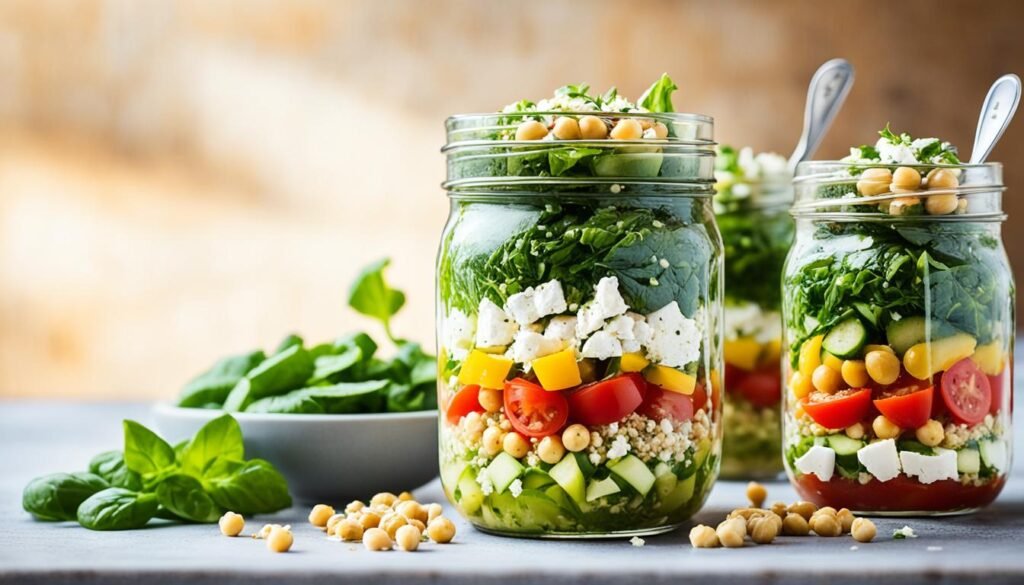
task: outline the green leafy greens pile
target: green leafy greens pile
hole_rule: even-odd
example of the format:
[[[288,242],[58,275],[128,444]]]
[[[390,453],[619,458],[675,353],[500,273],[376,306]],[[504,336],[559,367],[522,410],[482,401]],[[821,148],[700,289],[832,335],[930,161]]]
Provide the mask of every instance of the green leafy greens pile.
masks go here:
[[[242,433],[237,421],[226,414],[207,423],[192,439],[173,446],[138,422],[124,420],[124,451],[109,451],[96,456],[90,463],[88,472],[58,473],[37,478],[27,485],[23,493],[23,508],[38,519],[52,521],[76,521],[85,528],[96,530],[120,530],[141,528],[154,518],[159,518],[201,523],[214,523],[227,509],[244,515],[271,513],[290,507],[292,502],[285,479],[269,462],[258,459],[245,460]]]
[[[436,409],[436,357],[425,352],[419,344],[393,337],[389,320],[404,306],[405,294],[388,286],[383,274],[389,260],[382,260],[365,267],[350,289],[349,304],[355,310],[381,322],[388,337],[398,349],[392,360],[375,357],[379,345],[369,336],[362,332],[349,335],[332,342],[306,347],[302,338],[289,334],[269,356],[261,350],[225,357],[185,386],[179,399],[178,406],[227,410],[231,412],[287,413],[300,414],[330,413],[401,412]]]

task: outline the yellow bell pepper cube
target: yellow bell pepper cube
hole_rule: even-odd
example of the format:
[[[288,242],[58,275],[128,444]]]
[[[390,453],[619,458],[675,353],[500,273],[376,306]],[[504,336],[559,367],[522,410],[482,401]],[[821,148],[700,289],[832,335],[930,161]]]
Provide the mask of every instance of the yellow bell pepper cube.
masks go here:
[[[530,365],[544,390],[553,391],[562,390],[580,385],[582,381],[580,370],[576,360],[575,352],[571,347],[559,352],[533,360]]]
[[[801,347],[798,360],[798,368],[800,373],[809,380],[812,376],[813,372],[821,363],[821,356],[822,344],[824,336],[818,335],[805,341]]]
[[[827,366],[831,369],[836,372],[841,372],[842,364],[842,360],[834,355],[827,352],[823,352],[823,356],[822,363]]]
[[[645,369],[651,362],[638,353],[625,353],[620,360],[620,369],[624,372],[639,372]]]
[[[486,388],[501,389],[507,376],[513,365],[513,361],[502,357],[488,354],[478,350],[473,350],[463,364],[457,380],[463,385],[476,384]]]
[[[976,351],[971,357],[980,370],[987,375],[994,376],[1000,374],[1004,367],[1004,353],[1001,340],[997,338],[993,341],[987,344],[977,347]]]
[[[908,373],[920,380],[924,380],[939,372],[947,370],[957,362],[972,355],[976,346],[976,339],[968,334],[964,333],[959,333],[948,337],[930,342],[916,344],[907,350],[903,358],[903,364]]]
[[[737,339],[724,342],[724,359],[726,363],[741,369],[748,371],[753,371],[757,366],[759,357],[763,346],[752,337],[743,337]]]
[[[647,368],[644,372],[644,377],[650,382],[666,390],[687,395],[693,394],[696,384],[696,378],[674,368],[666,366],[657,365]]]

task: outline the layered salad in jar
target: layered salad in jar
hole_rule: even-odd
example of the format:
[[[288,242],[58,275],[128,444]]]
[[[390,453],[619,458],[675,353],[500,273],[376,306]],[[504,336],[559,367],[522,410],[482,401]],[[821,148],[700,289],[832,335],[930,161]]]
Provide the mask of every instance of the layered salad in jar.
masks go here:
[[[536,142],[537,146],[516,147],[533,171],[524,170],[522,161],[503,160],[491,171],[502,176],[580,176],[569,190],[534,186],[506,195],[491,193],[486,197],[453,195],[452,215],[442,240],[438,274],[440,449],[442,482],[449,500],[476,526],[496,533],[537,536],[593,536],[650,533],[674,528],[700,507],[717,474],[719,425],[712,381],[718,357],[717,321],[720,257],[707,198],[644,197],[631,182],[587,186],[595,177],[658,177],[665,163],[660,144],[673,138],[671,117],[651,115],[671,111],[670,95],[676,86],[667,77],[654,84],[637,105],[612,92],[592,97],[585,86],[567,86],[542,103],[518,102],[505,109],[509,122],[494,130],[493,141]],[[560,166],[574,158],[571,169]]]
[[[780,312],[780,284],[783,265],[793,237],[792,220],[788,212],[792,199],[792,174],[784,157],[774,153],[755,153],[749,147],[738,150],[728,146],[717,148],[715,211],[725,250],[724,337],[724,423],[725,427],[721,473],[725,478],[770,477],[782,472],[780,403],[782,386],[780,370],[782,319]]]
[[[1011,382],[1014,284],[999,237],[999,165],[961,165],[953,146],[936,138],[916,139],[884,129],[878,143],[853,149],[840,171],[827,174],[808,170],[817,215],[795,208],[799,232],[784,275],[784,314],[788,348],[785,448],[786,465],[796,488],[805,498],[822,505],[893,514],[965,512],[991,502],[1003,486],[1010,462]],[[989,178],[973,185],[971,177]]]

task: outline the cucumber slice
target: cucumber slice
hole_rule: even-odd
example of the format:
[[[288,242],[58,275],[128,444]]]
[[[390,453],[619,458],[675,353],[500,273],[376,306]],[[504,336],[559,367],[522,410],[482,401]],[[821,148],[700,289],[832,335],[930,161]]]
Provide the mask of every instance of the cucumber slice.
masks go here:
[[[586,501],[585,478],[581,470],[573,453],[569,453],[548,472],[551,478],[568,493],[571,498],[577,502],[582,502]]]
[[[603,497],[617,493],[621,491],[617,483],[610,477],[600,480],[591,480],[586,490],[586,501],[591,502]]]
[[[957,458],[957,468],[959,473],[964,474],[976,474],[980,473],[981,463],[979,451],[975,449],[966,448],[958,451]]]
[[[834,326],[824,337],[822,345],[825,350],[839,358],[850,358],[855,357],[867,341],[867,331],[859,318],[851,318],[843,321]]]
[[[493,460],[487,468],[487,474],[492,483],[496,493],[500,494],[506,490],[513,481],[523,474],[525,467],[517,460],[506,452],[502,452]]]
[[[832,448],[836,452],[837,456],[855,455],[864,445],[862,441],[853,439],[843,434],[835,434],[827,437],[828,446]]]
[[[886,332],[887,339],[890,345],[898,355],[902,355],[911,347],[926,340],[926,322],[924,316],[912,316],[893,322],[887,327]]]
[[[666,494],[662,495],[659,490],[660,501],[656,505],[657,512],[666,514],[676,510],[691,500],[694,495],[696,480],[696,473],[683,480],[678,481],[672,490]]]
[[[641,496],[646,497],[655,482],[656,478],[649,468],[639,459],[632,455],[626,455],[618,460],[608,464],[610,471],[622,479],[639,492]]]
[[[484,500],[484,494],[475,479],[464,473],[458,484],[459,497],[457,501],[463,512],[468,515],[474,515],[481,507]]]
[[[999,440],[986,440],[979,441],[980,457],[985,466],[996,471],[1005,471],[1007,462],[1007,455],[1006,442]]]
[[[612,154],[599,156],[594,159],[593,166],[594,173],[601,177],[657,177],[661,168],[664,156],[658,151],[657,153],[634,153]]]
[[[523,478],[523,489],[530,489],[541,490],[555,483],[548,473],[538,468],[532,467],[527,469]]]

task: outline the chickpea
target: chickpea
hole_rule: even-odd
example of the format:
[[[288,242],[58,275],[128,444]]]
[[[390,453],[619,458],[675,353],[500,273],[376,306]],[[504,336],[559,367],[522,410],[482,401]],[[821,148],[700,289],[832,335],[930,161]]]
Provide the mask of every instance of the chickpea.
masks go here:
[[[411,501],[415,499],[413,494],[408,491],[404,491],[399,494],[398,499],[400,501]]]
[[[395,541],[400,549],[408,552],[412,552],[417,550],[421,540],[421,531],[417,528],[410,525],[399,527],[395,535]]]
[[[513,431],[505,434],[503,441],[503,448],[505,452],[517,459],[525,457],[530,449],[530,443],[524,436],[517,432]]]
[[[818,514],[810,521],[809,526],[817,535],[825,537],[833,537],[838,536],[842,533],[842,529],[840,521],[835,514]]]
[[[581,130],[580,125],[575,119],[568,117],[559,117],[555,122],[553,130],[555,137],[561,140],[577,140],[581,138]]]
[[[852,523],[851,528],[851,534],[853,538],[859,542],[866,543],[872,541],[876,534],[876,528],[874,524],[870,519],[864,518],[855,518]]]
[[[829,506],[825,506],[820,508],[813,514],[812,513],[812,518],[816,515],[826,514],[836,516],[838,512],[834,507]]]
[[[409,500],[400,503],[396,509],[397,513],[408,519],[413,519],[425,522],[428,518],[428,512],[422,505],[415,501]]]
[[[923,444],[927,446],[932,447],[939,445],[944,439],[944,427],[940,422],[934,419],[929,419],[926,424],[916,429],[915,434],[918,440]]]
[[[439,516],[429,523],[427,529],[427,533],[430,539],[439,544],[445,544],[451,542],[455,535],[456,531],[454,523],[450,520],[443,516]]]
[[[891,421],[883,415],[879,415],[872,421],[872,428],[876,436],[880,439],[893,439],[897,437],[901,434],[901,429]]]
[[[656,139],[663,140],[668,137],[668,129],[666,125],[660,122],[656,122],[652,127],[654,131],[655,137]]]
[[[365,529],[374,528],[379,526],[381,521],[381,516],[374,512],[368,512],[363,514],[359,521],[360,525]]]
[[[421,533],[421,534],[426,532],[426,523],[423,522],[417,519],[407,519],[407,523],[409,526],[413,526],[417,528]]]
[[[270,532],[266,538],[266,544],[268,549],[274,552],[281,553],[289,551],[294,541],[291,531],[281,527],[274,527]]]
[[[408,524],[408,523],[405,517],[397,513],[392,513],[382,518],[378,528],[384,529],[390,538],[394,539],[396,533],[399,528]]]
[[[786,516],[783,520],[782,534],[790,536],[806,536],[810,530],[807,519],[799,514],[790,512]]]
[[[807,396],[813,388],[812,379],[803,375],[798,371],[792,373],[790,380],[790,384],[794,395],[797,399],[801,399]]]
[[[520,141],[530,141],[543,139],[548,133],[548,128],[541,122],[534,120],[526,120],[519,124],[516,130],[515,136],[515,140]]]
[[[937,168],[929,172],[926,178],[928,190],[950,190],[955,189],[959,186],[959,182],[957,176],[952,170],[946,169],[941,169]]]
[[[428,524],[443,513],[443,509],[441,505],[437,503],[432,503],[427,506],[427,518],[426,523]]]
[[[392,541],[387,532],[379,528],[370,528],[363,533],[362,541],[366,549],[372,551],[384,551],[392,549]]]
[[[748,483],[746,490],[746,495],[753,507],[760,508],[765,502],[767,495],[767,491],[764,485],[753,481]]]
[[[858,440],[863,438],[866,434],[866,430],[864,424],[860,422],[858,422],[846,428],[845,431],[846,435],[852,439]]]
[[[813,503],[806,501],[801,501],[790,505],[789,512],[797,514],[809,521],[813,514],[817,511],[817,507]]]
[[[480,405],[489,413],[495,413],[500,411],[503,406],[503,393],[501,390],[485,388],[480,388],[478,395],[478,400]]]
[[[920,199],[916,197],[902,197],[891,200],[888,210],[889,215],[896,216],[904,216],[909,215],[912,208],[920,203]]]
[[[855,518],[851,511],[846,508],[841,508],[836,515],[840,523],[843,533],[846,533],[850,531],[853,522]]]
[[[229,511],[228,510],[219,520],[219,527],[222,534],[226,536],[233,537],[238,536],[244,528],[244,519],[242,515]]]
[[[746,531],[746,525],[742,518],[735,518],[726,520],[719,524],[716,530],[716,534],[721,544],[726,547],[731,548],[742,547]]]
[[[560,438],[556,435],[550,435],[543,438],[538,444],[537,451],[540,458],[543,462],[550,464],[558,463],[563,457],[565,453],[565,448]]]
[[[885,385],[892,384],[898,378],[900,371],[900,360],[892,353],[884,351],[869,351],[865,357],[865,364],[867,372],[871,379],[880,384]]]
[[[839,390],[842,383],[842,379],[840,373],[831,368],[823,364],[816,367],[812,374],[812,383],[817,390],[828,394],[832,394]]]
[[[720,545],[716,530],[707,525],[697,525],[690,530],[689,537],[692,547],[697,548],[715,548]]]
[[[372,496],[370,503],[371,506],[381,505],[391,507],[398,498],[395,494],[388,492],[382,492]]]
[[[582,117],[579,121],[579,125],[582,138],[588,140],[598,140],[606,138],[608,134],[608,128],[605,122],[600,117],[590,115]]]
[[[958,201],[956,213],[961,214],[967,213],[969,204],[966,198],[962,198]]]
[[[851,388],[862,388],[866,386],[869,380],[864,360],[845,360],[842,364],[840,373],[844,382]]]
[[[283,526],[279,524],[265,524],[258,532],[253,535],[253,538],[258,539],[264,539],[268,538],[271,531],[282,528],[290,531],[290,526]]]
[[[346,514],[351,514],[359,512],[363,510],[366,506],[363,502],[358,500],[354,500],[347,505],[344,510]]]
[[[483,432],[482,439],[482,443],[481,448],[486,455],[493,456],[502,450],[504,436],[504,432],[498,427],[489,427]]]
[[[360,541],[362,538],[364,533],[364,529],[362,525],[356,521],[351,519],[345,519],[338,523],[335,529],[334,534],[340,539],[344,541]]]
[[[572,424],[563,431],[562,438],[562,442],[565,448],[572,452],[578,452],[582,451],[588,447],[590,443],[590,434],[586,427],[580,424]]]
[[[754,518],[750,524],[750,536],[753,541],[758,544],[770,544],[778,534],[779,529],[776,523],[767,518]]]
[[[920,187],[921,181],[921,175],[916,169],[909,167],[899,167],[893,172],[891,188],[894,193],[915,191]]]
[[[312,508],[308,516],[308,520],[313,526],[320,527],[325,527],[330,517],[335,514],[334,508],[330,506],[322,504],[318,504]]]
[[[329,518],[326,524],[326,531],[328,535],[334,534],[337,524],[348,517],[344,514],[336,513]]]
[[[784,519],[787,514],[787,505],[783,502],[779,501],[773,503],[771,507],[771,511],[777,515],[780,519]]]
[[[865,354],[874,351],[882,351],[890,353],[895,355],[895,351],[892,347],[888,345],[876,344],[869,344],[864,346],[864,350]]]
[[[610,133],[610,137],[615,140],[636,140],[641,138],[643,134],[643,129],[640,123],[634,119],[620,119]]]
[[[485,426],[485,422],[481,417],[479,412],[473,411],[464,417],[466,430],[472,440],[480,437],[484,430]]]
[[[938,194],[925,197],[925,208],[928,214],[933,215],[945,215],[950,214],[958,210],[960,200],[956,194]]]
[[[873,196],[882,194],[888,192],[893,178],[891,171],[885,168],[871,168],[864,171],[861,176],[856,185],[858,191],[864,196]]]

